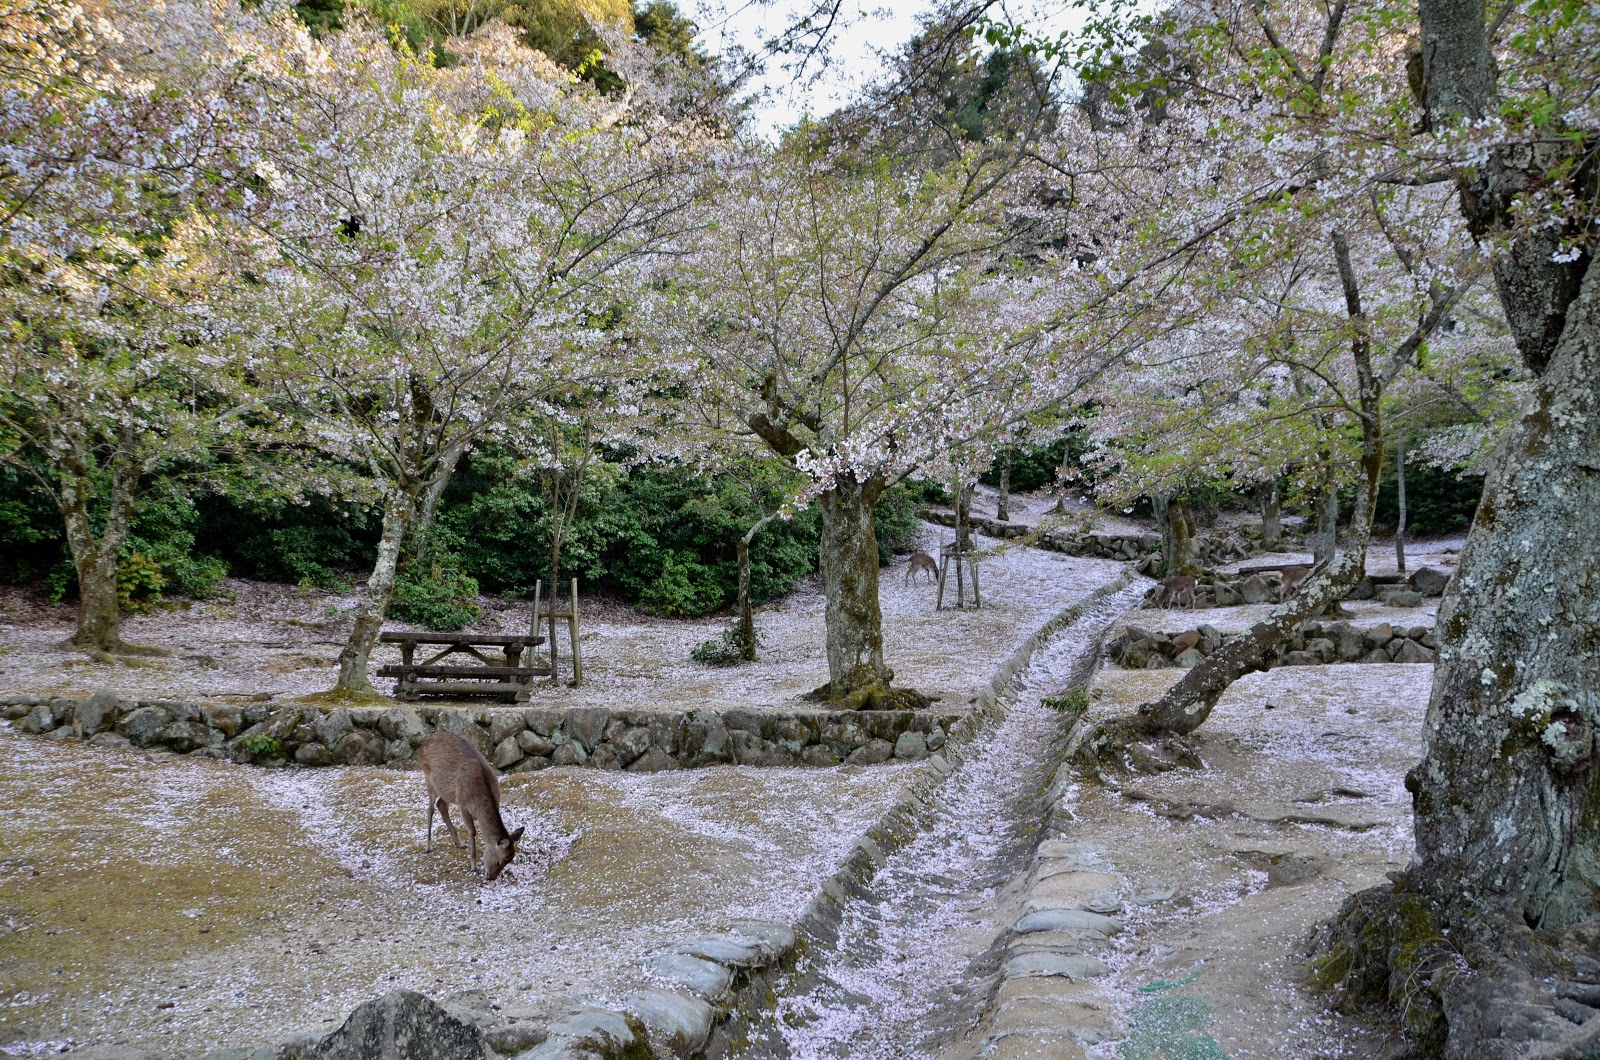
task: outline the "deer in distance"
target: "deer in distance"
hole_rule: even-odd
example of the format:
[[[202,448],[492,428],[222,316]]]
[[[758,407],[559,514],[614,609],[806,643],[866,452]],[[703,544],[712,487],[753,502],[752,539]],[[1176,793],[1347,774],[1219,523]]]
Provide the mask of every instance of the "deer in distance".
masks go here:
[[[1168,578],[1162,584],[1156,605],[1161,608],[1175,607],[1181,599],[1187,598],[1187,607],[1191,610],[1195,607],[1197,579],[1193,576],[1180,575]]]
[[[1310,572],[1311,568],[1303,565],[1291,565],[1281,569],[1281,581],[1278,596],[1278,602],[1283,603]]]
[[[937,581],[938,571],[934,558],[926,552],[918,551],[911,555],[909,565],[904,579],[906,584],[910,584],[919,571],[925,571],[931,579]]]
[[[516,845],[524,833],[524,827],[508,832],[501,817],[499,785],[495,770],[479,751],[460,736],[447,732],[437,732],[421,744],[418,751],[429,801],[427,851],[431,853],[434,810],[438,810],[456,846],[468,850],[470,867],[479,872],[477,844],[480,831],[484,834],[483,876],[486,882],[495,880],[517,854]],[[460,809],[470,836],[470,848],[461,841],[449,813],[452,804]]]

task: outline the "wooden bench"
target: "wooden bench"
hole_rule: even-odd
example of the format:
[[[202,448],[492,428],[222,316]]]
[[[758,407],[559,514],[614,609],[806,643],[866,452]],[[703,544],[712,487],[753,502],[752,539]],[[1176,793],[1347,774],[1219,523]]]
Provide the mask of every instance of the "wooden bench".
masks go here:
[[[396,698],[413,702],[422,695],[493,696],[508,702],[523,702],[529,700],[534,679],[551,675],[549,665],[520,665],[525,651],[532,661],[532,650],[545,639],[535,635],[479,635],[405,631],[381,633],[380,642],[400,645],[402,663],[380,667],[376,676],[397,678]],[[424,645],[442,648],[419,663],[415,659],[417,647]],[[441,663],[445,658],[461,655],[476,660],[476,664]],[[479,649],[497,649],[498,660]]]

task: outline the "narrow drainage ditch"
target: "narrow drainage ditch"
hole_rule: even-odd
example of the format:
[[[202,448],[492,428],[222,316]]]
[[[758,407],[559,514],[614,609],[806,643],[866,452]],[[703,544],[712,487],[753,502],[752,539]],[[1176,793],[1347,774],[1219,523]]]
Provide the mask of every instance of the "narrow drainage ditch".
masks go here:
[[[1005,693],[1008,710],[986,736],[977,740],[923,809],[919,834],[887,857],[875,876],[844,902],[835,938],[814,940],[794,968],[774,982],[775,1005],[752,1017],[733,1056],[746,1060],[817,1060],[840,1057],[855,1060],[904,1060],[939,1057],[982,1017],[1000,966],[1000,943],[1014,916],[1002,892],[1027,869],[1044,815],[1043,795],[1060,763],[1068,727],[1063,715],[1040,701],[1085,683],[1098,659],[1098,639],[1111,620],[1137,603],[1148,587],[1143,583],[1100,598],[1041,645]]]

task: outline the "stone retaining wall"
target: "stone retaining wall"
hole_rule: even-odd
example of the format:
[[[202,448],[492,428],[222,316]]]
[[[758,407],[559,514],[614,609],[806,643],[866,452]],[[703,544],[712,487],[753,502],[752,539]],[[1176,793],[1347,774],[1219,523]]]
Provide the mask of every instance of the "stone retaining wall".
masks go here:
[[[1248,574],[1218,574],[1200,577],[1197,581],[1194,607],[1201,608],[1258,604],[1277,601],[1282,576],[1277,570]],[[1404,607],[1420,606],[1425,597],[1441,597],[1448,580],[1449,574],[1430,568],[1421,568],[1408,577],[1399,574],[1377,575],[1364,579],[1352,590],[1347,599],[1356,600],[1377,599],[1389,606]],[[1158,586],[1144,605],[1150,610],[1159,607],[1161,590]]]
[[[244,705],[122,699],[104,688],[83,700],[0,694],[0,716],[12,720],[22,732],[107,746],[130,746],[265,765],[374,765],[410,762],[418,745],[436,731],[452,731],[472,742],[501,770],[511,773],[568,765],[646,772],[722,764],[758,766],[825,766],[921,760],[941,748],[960,713],[828,710],[670,712],[597,708],[396,706],[342,707]]]
[[[1348,622],[1321,623],[1311,622],[1289,641],[1288,649],[1270,662],[1271,666],[1323,664],[1345,662],[1376,663],[1434,663],[1437,644],[1432,626],[1397,627],[1386,623],[1360,628]],[[1156,669],[1174,666],[1190,667],[1245,633],[1223,633],[1204,623],[1196,629],[1173,635],[1129,625],[1106,645],[1107,660],[1125,669]]]
[[[1109,559],[1133,563],[1140,574],[1153,575],[1159,566],[1162,535],[1153,532],[1109,533],[1061,527],[1039,530],[1034,527],[974,515],[969,517],[970,525],[982,534],[1001,539],[1029,538],[1030,545],[1081,557]],[[1260,551],[1258,546],[1237,535],[1200,532],[1193,539],[1193,558],[1201,565],[1214,566],[1245,558]],[[939,525],[955,527],[954,511],[938,509],[921,509],[918,514],[921,518]]]

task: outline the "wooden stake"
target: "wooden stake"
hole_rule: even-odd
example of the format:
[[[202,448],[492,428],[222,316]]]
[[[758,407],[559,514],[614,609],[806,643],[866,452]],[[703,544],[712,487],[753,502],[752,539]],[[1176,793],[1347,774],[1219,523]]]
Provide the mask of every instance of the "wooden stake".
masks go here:
[[[574,577],[571,581],[571,591],[568,617],[574,687],[581,686],[583,680],[582,673],[578,595],[578,580]]]

